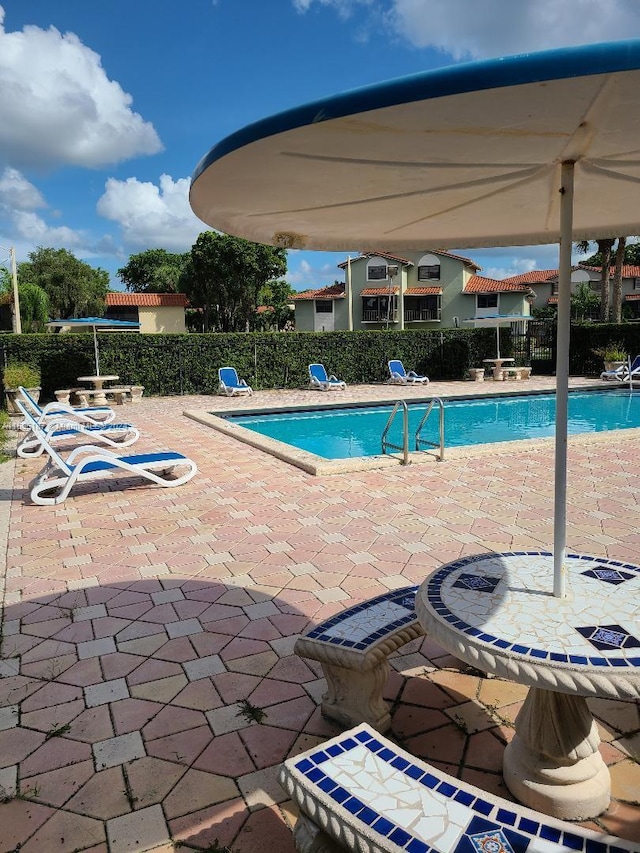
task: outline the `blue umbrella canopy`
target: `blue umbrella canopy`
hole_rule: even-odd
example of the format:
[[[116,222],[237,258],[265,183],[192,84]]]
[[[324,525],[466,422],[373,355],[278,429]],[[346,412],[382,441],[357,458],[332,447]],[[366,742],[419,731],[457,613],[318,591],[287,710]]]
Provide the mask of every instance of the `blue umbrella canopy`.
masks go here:
[[[75,328],[83,328],[93,331],[94,343],[94,351],[96,375],[100,376],[99,361],[99,352],[97,334],[97,330],[130,331],[139,330],[141,324],[136,321],[123,321],[114,319],[93,317],[85,318],[70,318],[53,320],[47,323],[47,326],[52,329],[56,328],[61,329],[66,327]]]

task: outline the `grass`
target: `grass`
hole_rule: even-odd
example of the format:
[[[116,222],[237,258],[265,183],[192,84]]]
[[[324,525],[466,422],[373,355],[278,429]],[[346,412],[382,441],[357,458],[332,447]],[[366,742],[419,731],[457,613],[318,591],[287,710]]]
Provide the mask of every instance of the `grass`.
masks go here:
[[[3,451],[9,439],[9,433],[10,417],[6,411],[0,409],[0,463],[8,461],[11,457],[5,453]]]

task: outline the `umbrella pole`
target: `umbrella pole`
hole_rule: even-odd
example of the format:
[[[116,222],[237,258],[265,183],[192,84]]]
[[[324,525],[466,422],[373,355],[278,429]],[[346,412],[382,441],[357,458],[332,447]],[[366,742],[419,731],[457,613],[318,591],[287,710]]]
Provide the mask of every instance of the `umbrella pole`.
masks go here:
[[[96,376],[100,376],[99,360],[99,356],[97,336],[97,330],[95,325],[93,326],[94,344],[95,365],[96,369]]]
[[[496,325],[496,329],[497,351],[497,359],[501,359],[500,352],[500,330],[499,323],[497,323]]]
[[[565,564],[566,538],[567,450],[568,396],[569,361],[571,262],[573,207],[574,161],[562,163],[561,171],[559,287],[557,331],[556,383],[555,477],[554,528],[553,553],[554,573],[553,592],[556,597],[566,597],[566,568]]]

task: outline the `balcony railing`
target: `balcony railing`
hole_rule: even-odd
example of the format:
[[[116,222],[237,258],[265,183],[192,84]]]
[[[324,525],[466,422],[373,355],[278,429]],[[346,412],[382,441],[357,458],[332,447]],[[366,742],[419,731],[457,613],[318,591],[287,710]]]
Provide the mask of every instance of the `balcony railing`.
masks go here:
[[[441,317],[440,309],[424,309],[416,310],[406,309],[404,313],[405,322],[440,321]]]
[[[386,311],[370,310],[363,310],[362,322],[381,323],[386,323],[388,318],[390,323],[396,323],[398,318],[397,311],[392,310],[388,316]]]

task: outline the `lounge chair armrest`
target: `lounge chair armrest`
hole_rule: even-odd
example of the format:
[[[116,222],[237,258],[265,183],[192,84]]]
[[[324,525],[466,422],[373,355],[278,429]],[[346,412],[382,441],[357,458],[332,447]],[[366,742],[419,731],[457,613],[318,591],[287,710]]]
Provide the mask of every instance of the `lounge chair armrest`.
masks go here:
[[[117,458],[119,455],[105,448],[99,448],[94,445],[82,445],[73,449],[73,450],[69,455],[66,460],[68,464],[72,464],[80,456],[87,454],[96,454],[101,457],[107,456]]]

